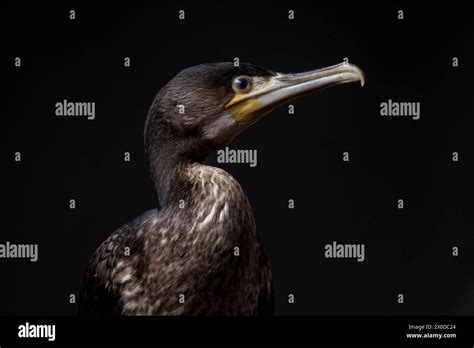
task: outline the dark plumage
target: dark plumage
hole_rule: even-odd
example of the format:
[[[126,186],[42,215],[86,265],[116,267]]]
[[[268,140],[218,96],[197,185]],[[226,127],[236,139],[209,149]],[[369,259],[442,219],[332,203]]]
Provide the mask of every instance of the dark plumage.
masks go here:
[[[282,75],[246,63],[236,67],[231,62],[201,65],[183,70],[158,93],[150,109],[145,127],[145,148],[149,170],[158,198],[160,208],[149,211],[115,231],[95,252],[84,275],[80,298],[80,312],[97,314],[144,315],[243,315],[269,314],[273,312],[272,274],[256,232],[252,209],[244,192],[236,180],[224,170],[203,164],[208,155],[229,142],[240,132],[276,106],[292,98],[308,93],[308,77],[303,81],[303,75]],[[305,90],[295,92],[293,87],[305,84]],[[344,73],[355,68],[346,64]],[[332,84],[350,81],[341,79]],[[314,85],[315,90],[323,87]]]

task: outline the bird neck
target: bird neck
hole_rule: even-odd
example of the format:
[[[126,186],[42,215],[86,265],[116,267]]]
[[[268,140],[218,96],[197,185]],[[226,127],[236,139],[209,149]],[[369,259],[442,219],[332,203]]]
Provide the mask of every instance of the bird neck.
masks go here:
[[[207,155],[215,149],[214,144],[208,144],[204,146],[202,138],[197,134],[183,132],[179,133],[164,122],[152,118],[146,127],[145,136],[146,155],[148,162],[149,172],[159,199],[159,204],[162,209],[169,208],[175,212],[190,214],[190,219],[195,215],[201,217],[207,213],[215,223],[223,222],[225,218],[248,222],[246,228],[255,229],[253,214],[247,197],[238,183],[231,175],[222,169],[203,164]]]
[[[167,216],[180,216],[180,221],[187,222],[192,232],[190,236],[194,238],[206,240],[209,231],[217,231],[226,242],[234,245],[258,241],[252,209],[246,195],[237,181],[228,173],[222,169],[204,164],[196,161],[176,159],[172,162],[169,156],[167,161],[155,166],[152,172],[161,207]]]
[[[184,193],[189,190],[191,186],[186,174],[188,167],[196,163],[192,160],[178,156],[171,152],[167,156],[160,153],[151,152],[149,162],[149,171],[156,193],[157,193],[160,207],[165,207],[177,202],[181,199],[183,199]]]
[[[248,199],[238,182],[228,173],[222,169],[203,164],[206,156],[189,155],[189,149],[194,147],[193,142],[185,138],[176,139],[159,132],[160,136],[148,137],[147,154],[150,174],[157,193],[163,218],[171,218],[170,223],[181,222],[183,226],[176,227],[177,231],[190,231],[185,238],[192,238],[191,244],[200,243],[207,245],[210,236],[215,232],[216,250],[223,250],[230,247],[248,245],[244,249],[248,251],[247,259],[259,254],[260,245],[256,231],[254,216]]]
[[[190,132],[179,131],[173,128],[162,119],[155,117],[149,116],[145,129],[145,152],[149,173],[158,196],[160,207],[164,207],[182,198],[184,192],[189,190],[190,183],[186,174],[186,168],[194,164],[203,162],[206,156],[199,145],[199,136]]]
[[[158,196],[159,202],[161,208],[170,207],[179,207],[181,210],[184,206],[189,208],[206,204],[211,205],[220,200],[224,203],[230,203],[230,199],[237,200],[245,200],[247,203],[247,197],[238,183],[231,175],[224,170],[219,168],[204,164],[203,161],[198,161],[187,157],[179,156],[174,153],[169,153],[167,156],[156,154],[150,159],[149,166],[150,174],[156,191]]]

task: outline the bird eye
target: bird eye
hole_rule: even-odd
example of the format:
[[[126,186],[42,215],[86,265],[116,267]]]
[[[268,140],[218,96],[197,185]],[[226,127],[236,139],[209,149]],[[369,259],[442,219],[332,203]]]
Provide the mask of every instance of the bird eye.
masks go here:
[[[234,92],[239,93],[244,93],[249,91],[251,87],[251,81],[249,77],[245,76],[239,76],[234,79],[232,85]]]

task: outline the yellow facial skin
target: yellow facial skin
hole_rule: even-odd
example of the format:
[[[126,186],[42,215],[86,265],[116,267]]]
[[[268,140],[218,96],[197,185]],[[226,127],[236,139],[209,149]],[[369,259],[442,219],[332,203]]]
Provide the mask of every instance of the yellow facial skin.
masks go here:
[[[239,124],[243,124],[248,122],[252,120],[260,114],[264,106],[256,97],[259,93],[257,92],[262,90],[271,83],[271,79],[267,79],[260,77],[251,77],[252,83],[252,88],[249,92],[245,93],[235,93],[232,99],[225,105],[225,109],[230,113]]]
[[[235,101],[235,99],[243,99],[237,94],[226,106],[227,111],[230,113],[239,124],[245,123],[252,120],[256,115],[257,117],[258,111],[264,106],[257,99],[251,98],[238,102]]]

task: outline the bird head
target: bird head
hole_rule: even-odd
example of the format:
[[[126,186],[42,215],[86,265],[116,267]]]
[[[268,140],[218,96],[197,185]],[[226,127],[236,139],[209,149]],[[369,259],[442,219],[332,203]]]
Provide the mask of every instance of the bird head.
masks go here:
[[[146,141],[158,136],[168,139],[175,138],[175,148],[177,149],[183,144],[181,151],[188,152],[189,156],[205,157],[212,151],[227,144],[243,130],[253,124],[263,116],[275,108],[289,101],[325,88],[344,83],[359,81],[364,84],[364,73],[355,65],[344,63],[303,73],[289,74],[278,73],[252,64],[240,63],[238,67],[231,63],[214,63],[194,66],[183,70],[164,86],[157,95],[149,112],[145,135]]]

